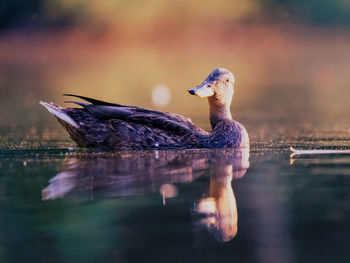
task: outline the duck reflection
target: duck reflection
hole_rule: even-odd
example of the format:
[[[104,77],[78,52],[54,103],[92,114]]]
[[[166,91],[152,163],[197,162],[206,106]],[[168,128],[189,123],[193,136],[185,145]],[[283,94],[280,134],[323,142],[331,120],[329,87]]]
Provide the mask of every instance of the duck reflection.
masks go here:
[[[220,158],[216,159],[210,166],[210,176],[209,197],[200,199],[197,208],[197,212],[206,216],[199,222],[207,228],[210,233],[214,236],[217,241],[222,242],[228,241],[235,237],[237,233],[237,223],[238,219],[237,210],[237,206],[232,184],[232,179],[238,179],[244,176],[249,166],[249,150],[241,151],[225,159]]]
[[[112,197],[135,196],[158,191],[162,196],[164,205],[166,205],[166,199],[178,196],[178,190],[175,184],[191,182],[209,170],[210,178],[209,193],[202,193],[208,196],[199,200],[195,197],[192,203],[197,203],[195,212],[201,216],[199,221],[218,241],[223,242],[231,240],[237,234],[237,207],[231,180],[243,177],[249,166],[249,147],[235,150],[205,150],[163,151],[128,152],[100,155],[95,156],[88,154],[73,158],[68,161],[66,170],[58,174],[49,181],[49,185],[42,190],[42,199],[46,200],[69,196],[81,199],[91,199],[97,197]]]
[[[232,239],[237,234],[237,208],[235,196],[231,185],[232,177],[231,167],[227,166],[220,169],[227,176],[221,176],[216,174],[212,174],[210,180],[210,197],[206,198],[202,198],[199,202],[197,210],[199,212],[208,216],[200,221],[214,236],[219,241],[224,242]]]

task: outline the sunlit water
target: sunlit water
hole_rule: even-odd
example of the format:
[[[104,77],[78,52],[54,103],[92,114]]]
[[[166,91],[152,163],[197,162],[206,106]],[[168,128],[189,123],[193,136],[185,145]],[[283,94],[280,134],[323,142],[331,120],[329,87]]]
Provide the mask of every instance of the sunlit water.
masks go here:
[[[139,105],[184,114],[202,127],[208,129],[208,107],[205,101],[188,96],[186,90],[201,81],[212,68],[203,69],[203,65],[212,65],[212,59],[216,57],[215,63],[219,61],[217,53],[205,58],[193,56],[187,59],[186,54],[177,60],[169,55],[152,60],[152,67],[147,66],[155,52],[147,53],[142,56],[137,53],[133,63],[129,56],[131,52],[121,53],[115,59],[121,64],[77,66],[68,65],[47,67],[40,65],[1,65],[0,70],[1,75],[0,156],[0,262],[267,262],[349,262],[350,220],[350,155],[330,155],[290,156],[289,146],[299,149],[348,149],[350,144],[350,128],[349,105],[340,102],[347,101],[344,85],[320,90],[308,86],[311,78],[305,84],[299,79],[295,82],[297,70],[285,73],[285,83],[252,78],[248,71],[253,69],[237,56],[227,57],[227,53],[220,55],[230,69],[246,68],[248,72],[237,72],[238,85],[232,108],[233,116],[246,126],[251,140],[251,148],[232,151],[210,151],[204,150],[127,152],[105,153],[78,149],[55,120],[38,104],[39,100],[54,100],[63,103],[60,93],[73,92],[121,103]],[[265,64],[274,65],[270,70],[274,71],[278,65],[275,57],[270,61],[256,62],[262,75],[272,76]],[[168,106],[160,109],[165,104],[153,102],[166,95]],[[122,67],[126,60],[133,72],[127,71]],[[301,69],[309,65],[297,60]],[[317,85],[324,82],[321,75]],[[144,64],[139,62],[140,57],[145,59]]]

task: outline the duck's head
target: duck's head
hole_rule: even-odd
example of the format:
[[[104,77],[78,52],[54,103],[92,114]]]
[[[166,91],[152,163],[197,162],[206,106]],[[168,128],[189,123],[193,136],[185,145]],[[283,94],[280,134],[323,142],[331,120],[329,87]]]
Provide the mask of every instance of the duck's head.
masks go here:
[[[207,97],[212,104],[225,105],[230,105],[231,103],[232,97],[234,93],[234,77],[232,73],[228,70],[223,68],[215,68],[209,75],[200,85],[188,90],[191,95],[195,95],[199,97],[203,98]]]

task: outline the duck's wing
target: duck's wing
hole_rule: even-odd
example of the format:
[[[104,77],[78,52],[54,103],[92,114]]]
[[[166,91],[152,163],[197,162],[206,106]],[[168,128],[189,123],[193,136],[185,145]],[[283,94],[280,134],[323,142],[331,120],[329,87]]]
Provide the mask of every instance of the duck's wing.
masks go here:
[[[68,95],[80,98],[92,103],[92,104],[70,101],[68,102],[77,104],[87,109],[88,111],[99,119],[106,121],[110,120],[117,119],[123,120],[128,122],[141,124],[156,128],[172,133],[181,134],[181,135],[195,132],[200,133],[207,133],[195,125],[189,120],[182,116],[181,115],[147,109],[138,107],[121,105],[97,100],[94,99],[76,95],[72,95]]]
[[[92,105],[99,107],[93,107],[95,115],[101,119],[118,118],[125,116],[125,113],[137,113],[141,115],[148,114],[152,115],[153,117],[157,116],[170,119],[177,122],[181,123],[185,125],[193,125],[196,127],[190,120],[180,115],[171,113],[158,111],[134,106],[128,106],[120,104],[107,102],[87,97],[73,94],[62,94],[65,96],[70,96],[80,98],[92,104],[88,104],[74,101],[66,101],[68,102],[77,104],[81,106],[85,107],[89,106],[90,110]],[[107,107],[100,107],[101,106],[109,106]],[[120,113],[122,116],[118,117]]]

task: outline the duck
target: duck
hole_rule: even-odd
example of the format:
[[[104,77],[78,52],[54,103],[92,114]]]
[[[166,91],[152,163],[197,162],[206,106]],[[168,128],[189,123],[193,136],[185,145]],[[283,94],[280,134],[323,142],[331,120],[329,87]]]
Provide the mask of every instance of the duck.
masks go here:
[[[75,141],[78,147],[108,150],[137,150],[160,149],[216,149],[250,147],[248,134],[243,125],[233,119],[230,108],[234,91],[235,76],[228,70],[223,68],[215,68],[201,84],[188,90],[189,94],[208,99],[210,114],[211,132],[206,131],[196,125],[189,119],[178,114],[158,111],[139,107],[107,102],[83,96],[72,94],[63,94],[63,95],[80,99],[86,102],[74,101],[66,101],[81,107],[64,108],[54,103],[38,102],[51,113],[66,130],[71,138]]]

